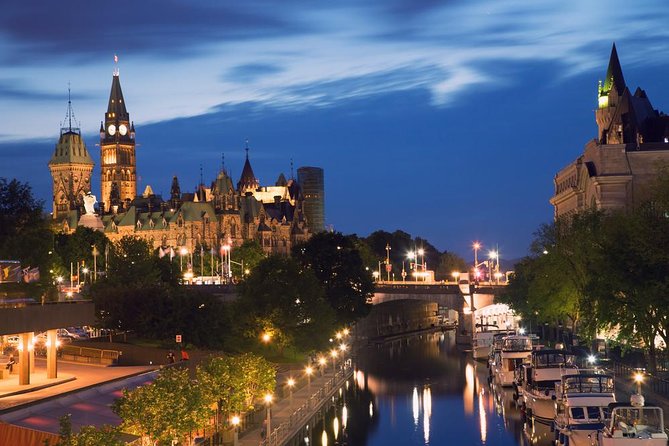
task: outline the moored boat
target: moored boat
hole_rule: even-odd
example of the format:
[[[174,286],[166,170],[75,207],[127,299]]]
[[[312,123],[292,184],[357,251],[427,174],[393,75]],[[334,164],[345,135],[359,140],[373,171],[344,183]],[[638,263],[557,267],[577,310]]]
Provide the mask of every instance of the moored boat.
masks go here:
[[[553,349],[533,350],[530,359],[529,364],[525,364],[516,375],[516,386],[518,398],[522,398],[522,403],[525,407],[526,415],[551,421],[555,415],[555,405],[554,401],[556,385],[560,383],[564,374],[577,373],[578,369],[574,364],[574,357],[563,350]]]
[[[629,402],[621,402],[609,404],[610,419],[606,425],[598,434],[598,446],[668,446],[668,437],[664,429],[663,409],[653,404],[646,405],[641,395],[635,393]]]
[[[558,387],[555,405],[556,411],[554,422],[556,440],[559,445],[572,446],[596,446],[599,432],[603,429],[610,418],[610,404],[615,402],[614,385],[614,376],[594,371],[580,371],[574,375],[564,375]]]
[[[502,338],[500,351],[495,353],[495,357],[493,361],[493,371],[494,379],[502,386],[511,386],[514,382],[514,378],[516,370],[529,360],[532,350],[532,341],[530,337],[521,335],[510,335]]]

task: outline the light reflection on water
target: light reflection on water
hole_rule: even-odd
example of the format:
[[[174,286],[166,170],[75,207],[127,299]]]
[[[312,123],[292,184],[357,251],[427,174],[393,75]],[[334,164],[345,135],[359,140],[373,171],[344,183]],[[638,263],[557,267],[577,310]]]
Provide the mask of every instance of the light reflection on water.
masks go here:
[[[396,445],[408,446],[475,445],[510,446],[546,446],[552,444],[553,435],[548,424],[525,422],[512,397],[512,389],[499,389],[488,386],[488,370],[484,363],[477,363],[470,359],[470,355],[456,349],[452,333],[417,336],[386,344],[371,346],[357,352],[355,365],[358,369],[354,374],[350,386],[346,386],[341,396],[329,405],[310,425],[310,430],[298,437],[305,438],[312,432],[322,434],[312,440],[315,446],[377,446]],[[297,439],[289,445],[311,444]]]

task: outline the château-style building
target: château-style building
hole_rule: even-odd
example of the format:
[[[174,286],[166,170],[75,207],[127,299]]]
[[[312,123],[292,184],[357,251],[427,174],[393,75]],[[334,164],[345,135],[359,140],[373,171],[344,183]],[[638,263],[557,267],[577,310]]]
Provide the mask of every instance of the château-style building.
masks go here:
[[[669,163],[669,116],[654,109],[644,90],[637,88],[633,94],[625,83],[615,44],[613,44],[605,80],[598,85],[598,106],[595,117],[598,128],[598,136],[586,144],[583,154],[556,174],[554,178],[555,194],[549,201],[554,207],[554,219],[575,214],[589,208],[609,210],[632,207],[641,197],[645,187],[655,175],[659,166]]]
[[[236,188],[223,165],[215,180],[207,187],[202,179],[194,192],[182,192],[176,175],[171,180],[170,196],[166,201],[148,185],[141,195],[137,195],[137,178],[135,128],[128,112],[121,88],[119,72],[114,70],[107,111],[100,128],[101,192],[96,226],[111,240],[115,241],[127,235],[138,236],[150,242],[156,250],[172,248],[177,254],[183,247],[189,251],[217,249],[224,245],[239,246],[246,240],[257,240],[267,253],[288,254],[293,245],[305,241],[314,233],[323,229],[323,190],[320,191],[318,209],[313,223],[305,217],[303,188],[294,178],[288,179],[281,173],[273,186],[261,186],[252,169],[247,144],[245,164]],[[91,192],[91,174],[94,164],[83,141],[80,130],[70,124],[73,117],[71,102],[68,100],[68,127],[61,128],[61,135],[49,165],[53,180],[53,219],[58,228],[65,232],[72,232],[85,221],[89,223],[92,216],[83,219],[83,196]],[[306,187],[313,190],[313,183]]]

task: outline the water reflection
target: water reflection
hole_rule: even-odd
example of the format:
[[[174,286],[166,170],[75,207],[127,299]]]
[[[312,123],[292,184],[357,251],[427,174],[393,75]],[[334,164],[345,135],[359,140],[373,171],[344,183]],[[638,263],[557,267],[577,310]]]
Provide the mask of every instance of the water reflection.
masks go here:
[[[334,445],[359,446],[404,445],[410,446],[471,445],[515,446],[550,445],[553,437],[548,425],[525,420],[512,397],[512,390],[488,386],[488,370],[484,364],[472,361],[467,354],[455,348],[454,332],[411,338],[386,344],[371,346],[357,353],[356,369],[350,386],[344,386],[310,424],[310,430],[298,436],[290,445],[306,445],[303,439],[314,433],[313,444],[320,446]]]

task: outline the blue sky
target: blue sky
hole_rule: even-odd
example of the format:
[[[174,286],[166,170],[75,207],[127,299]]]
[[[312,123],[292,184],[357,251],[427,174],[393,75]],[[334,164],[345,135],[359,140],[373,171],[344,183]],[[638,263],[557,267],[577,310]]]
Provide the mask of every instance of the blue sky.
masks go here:
[[[549,203],[554,173],[581,153],[584,144],[595,135],[596,82],[604,77],[612,42],[616,42],[628,86],[645,88],[655,109],[669,110],[669,9],[664,0],[612,1],[460,0],[250,1],[119,1],[103,4],[82,0],[64,3],[30,0],[3,5],[0,29],[0,176],[28,181],[50,209],[50,179],[47,166],[67,107],[67,84],[71,83],[74,109],[96,163],[99,159],[97,130],[106,108],[116,52],[127,106],[137,129],[139,190],[149,183],[156,192],[168,193],[172,174],[178,174],[183,191],[195,188],[202,163],[206,180],[214,178],[223,153],[235,181],[242,171],[244,139],[250,139],[252,165],[262,184],[272,184],[281,172],[290,174],[290,164],[323,166],[326,177],[326,222],[341,232],[365,235],[376,229],[400,229],[427,238],[437,246],[471,257],[471,241],[480,240],[487,248],[498,245],[503,258],[524,256],[536,228],[553,217]]]

